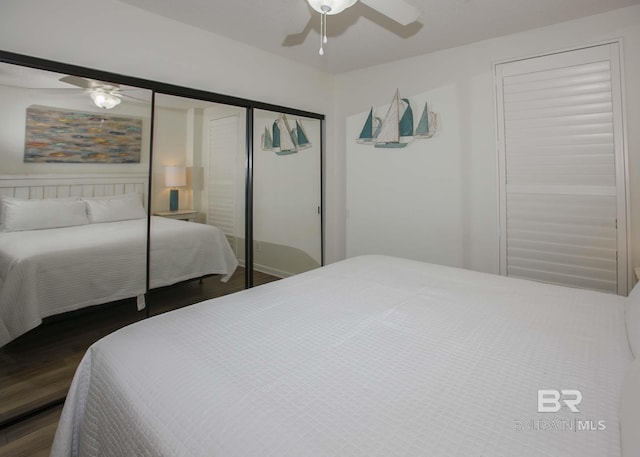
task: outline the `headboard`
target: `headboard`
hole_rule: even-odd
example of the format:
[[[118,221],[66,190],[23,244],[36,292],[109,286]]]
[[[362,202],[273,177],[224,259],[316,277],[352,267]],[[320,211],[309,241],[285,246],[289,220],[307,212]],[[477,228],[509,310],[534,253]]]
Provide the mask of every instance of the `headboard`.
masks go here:
[[[116,195],[134,192],[140,193],[143,197],[143,201],[146,207],[146,197],[148,186],[148,174],[137,174],[85,174],[81,175],[59,174],[36,175],[32,174],[18,175],[0,175],[0,195],[24,199],[40,199],[74,197],[94,197]]]

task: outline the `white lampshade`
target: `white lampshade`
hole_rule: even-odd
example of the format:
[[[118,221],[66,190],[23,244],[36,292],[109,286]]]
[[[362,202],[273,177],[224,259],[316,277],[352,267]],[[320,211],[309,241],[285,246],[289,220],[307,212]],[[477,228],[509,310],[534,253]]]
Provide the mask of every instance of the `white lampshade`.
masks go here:
[[[320,13],[324,13],[330,15],[337,14],[356,3],[357,0],[307,0],[310,6],[315,10]]]
[[[186,168],[183,166],[169,166],[165,168],[165,187],[181,187],[186,186]]]

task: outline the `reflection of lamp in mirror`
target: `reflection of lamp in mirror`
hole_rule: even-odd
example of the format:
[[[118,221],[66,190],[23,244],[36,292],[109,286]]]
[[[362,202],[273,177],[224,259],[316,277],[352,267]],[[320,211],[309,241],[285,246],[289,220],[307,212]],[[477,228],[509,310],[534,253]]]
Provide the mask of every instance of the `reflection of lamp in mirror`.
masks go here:
[[[178,211],[179,193],[177,187],[182,187],[186,186],[186,168],[183,166],[169,166],[165,168],[165,186],[171,188],[170,193],[170,211]]]

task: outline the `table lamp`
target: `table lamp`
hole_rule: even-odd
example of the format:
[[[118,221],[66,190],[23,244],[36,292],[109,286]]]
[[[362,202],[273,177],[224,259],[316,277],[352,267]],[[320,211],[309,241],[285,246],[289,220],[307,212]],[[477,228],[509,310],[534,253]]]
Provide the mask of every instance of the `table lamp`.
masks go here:
[[[165,186],[170,188],[170,211],[177,211],[179,204],[179,192],[177,188],[186,186],[186,168],[182,166],[169,166],[165,168]]]

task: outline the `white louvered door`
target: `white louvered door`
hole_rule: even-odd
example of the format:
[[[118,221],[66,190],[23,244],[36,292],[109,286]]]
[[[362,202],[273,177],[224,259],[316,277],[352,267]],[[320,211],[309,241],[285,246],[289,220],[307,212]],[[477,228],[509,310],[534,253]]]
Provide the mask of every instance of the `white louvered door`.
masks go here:
[[[223,231],[230,243],[234,252],[238,254],[237,238],[235,234],[236,230],[236,216],[235,212],[236,204],[235,190],[236,186],[236,159],[238,152],[238,132],[239,120],[237,116],[233,116],[210,121],[208,136],[208,148],[210,157],[208,175],[208,197],[207,222]]]
[[[627,264],[625,162],[623,139],[623,117],[618,43],[614,43],[496,65],[499,155],[501,184],[500,220],[501,230],[501,273],[512,276],[627,295]]]

